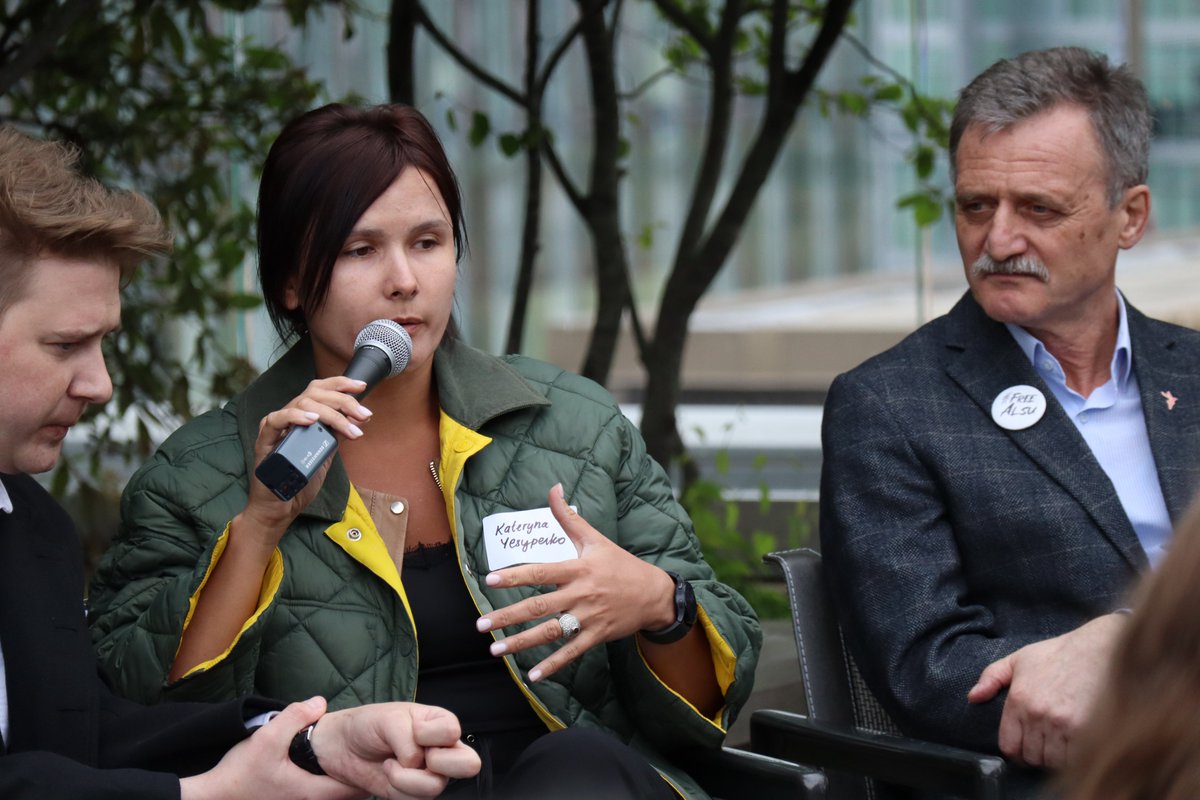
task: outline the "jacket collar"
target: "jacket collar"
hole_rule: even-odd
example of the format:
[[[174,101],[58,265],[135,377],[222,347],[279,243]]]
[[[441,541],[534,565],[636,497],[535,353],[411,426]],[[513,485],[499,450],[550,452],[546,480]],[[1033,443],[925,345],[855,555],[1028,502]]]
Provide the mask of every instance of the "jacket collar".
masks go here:
[[[478,430],[490,420],[516,410],[536,406],[548,406],[551,402],[535,390],[506,362],[457,341],[443,344],[437,352],[434,362],[434,376],[442,409],[450,416],[472,430]]]
[[[442,409],[451,417],[472,430],[478,430],[492,419],[523,408],[550,405],[550,401],[536,391],[506,362],[459,342],[443,343],[435,355],[434,376]],[[247,475],[252,476],[255,467],[254,446],[261,418],[285,405],[304,390],[315,374],[311,340],[305,335],[227,407],[236,415]],[[335,456],[322,489],[303,513],[332,521],[341,520],[349,498],[350,483],[340,457]]]

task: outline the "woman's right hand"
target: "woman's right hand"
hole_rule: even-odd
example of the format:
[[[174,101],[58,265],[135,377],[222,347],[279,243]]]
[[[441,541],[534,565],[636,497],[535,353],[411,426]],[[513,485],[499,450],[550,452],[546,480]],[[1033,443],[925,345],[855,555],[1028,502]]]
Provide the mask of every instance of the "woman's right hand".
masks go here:
[[[280,500],[252,474],[249,478],[249,495],[246,508],[231,521],[227,545],[208,576],[185,629],[168,677],[171,682],[184,678],[197,665],[217,658],[230,647],[259,603],[265,573],[275,551],[290,524],[313,499],[324,482],[329,466],[327,460],[301,492],[289,501]],[[339,437],[357,439],[363,435],[360,426],[372,416],[354,397],[366,389],[364,382],[340,376],[311,381],[306,389],[283,408],[268,414],[261,422],[255,444],[255,463],[259,465],[292,426],[309,426],[318,420]]]
[[[261,464],[292,426],[307,426],[319,421],[341,438],[356,439],[364,435],[361,426],[371,418],[371,412],[354,397],[366,389],[365,382],[338,376],[311,381],[303,392],[282,408],[269,414],[261,420],[255,446],[255,464]],[[248,504],[240,516],[252,524],[242,526],[244,530],[262,538],[261,546],[273,550],[289,525],[314,498],[322,486],[331,462],[328,458],[301,491],[289,501],[282,501],[256,477],[250,475]]]

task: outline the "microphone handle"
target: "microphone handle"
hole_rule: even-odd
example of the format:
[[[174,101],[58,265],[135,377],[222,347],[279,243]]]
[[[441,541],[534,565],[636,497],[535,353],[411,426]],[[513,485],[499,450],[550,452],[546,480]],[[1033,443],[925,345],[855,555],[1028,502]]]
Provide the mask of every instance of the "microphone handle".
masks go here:
[[[380,348],[370,345],[363,345],[356,350],[344,373],[345,377],[363,381],[367,384],[365,389],[355,397],[361,401],[381,380],[389,375],[392,368],[392,364],[390,356]]]
[[[337,439],[320,421],[310,426],[293,426],[280,442],[255,470],[256,477],[283,501],[290,500],[306,485],[317,470],[337,449]],[[357,348],[345,371],[345,376],[366,382],[367,386],[357,397],[360,401],[384,378],[390,374],[392,366],[391,358],[383,349],[370,345],[364,345]]]

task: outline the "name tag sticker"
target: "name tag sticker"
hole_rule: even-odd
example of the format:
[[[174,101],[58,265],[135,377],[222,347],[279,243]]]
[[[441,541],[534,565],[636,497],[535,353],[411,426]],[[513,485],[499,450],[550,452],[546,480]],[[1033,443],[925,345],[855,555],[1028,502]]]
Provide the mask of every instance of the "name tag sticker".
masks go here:
[[[554,517],[550,507],[492,514],[482,520],[484,538],[489,569],[496,570],[519,564],[534,563],[553,563],[578,558],[578,550]]]

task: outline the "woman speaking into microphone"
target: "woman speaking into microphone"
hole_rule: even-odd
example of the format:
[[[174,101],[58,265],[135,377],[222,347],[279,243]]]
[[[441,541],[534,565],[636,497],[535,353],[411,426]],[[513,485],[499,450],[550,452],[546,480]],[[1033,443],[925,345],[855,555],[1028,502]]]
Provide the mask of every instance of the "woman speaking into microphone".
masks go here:
[[[666,758],[676,748],[717,746],[750,690],[762,632],[745,599],[715,579],[662,469],[647,455],[640,435],[601,386],[524,356],[492,357],[460,342],[452,317],[458,259],[464,247],[458,182],[428,121],[409,106],[327,106],[307,113],[286,126],[265,160],[258,205],[259,272],[267,308],[289,350],[240,396],[181,427],[131,480],[122,502],[122,531],[102,564],[92,591],[98,652],[116,688],[143,701],[223,698],[254,692],[288,700],[324,694],[332,708],[385,700],[414,700],[452,709],[485,765],[476,782],[453,784],[445,797],[704,798],[704,793]],[[290,429],[319,424],[334,434],[339,448],[291,499],[282,499],[253,474]],[[359,331],[374,320],[391,320],[412,338],[409,365],[359,400],[366,384],[344,376]]]

